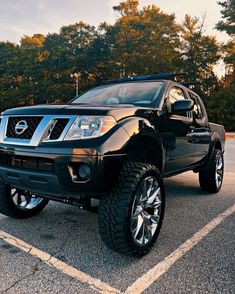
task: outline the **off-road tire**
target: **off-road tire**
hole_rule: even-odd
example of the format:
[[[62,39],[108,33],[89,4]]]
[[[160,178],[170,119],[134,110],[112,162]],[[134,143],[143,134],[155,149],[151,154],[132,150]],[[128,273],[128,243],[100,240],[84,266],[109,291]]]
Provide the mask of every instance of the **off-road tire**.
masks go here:
[[[141,256],[148,252],[154,244],[159,234],[164,215],[165,199],[165,192],[162,178],[156,166],[150,164],[135,162],[125,162],[121,171],[118,183],[111,193],[106,195],[100,200],[99,213],[98,217],[99,219],[99,228],[102,240],[106,245],[110,249],[126,255]],[[142,246],[136,244],[131,233],[130,221],[132,205],[135,197],[135,192],[137,189],[138,185],[145,176],[152,176],[156,177],[159,186],[161,190],[161,196],[162,200],[160,217],[158,226],[149,244]]]
[[[44,199],[42,201],[39,205],[34,208],[30,209],[21,209],[17,208],[10,196],[10,187],[4,183],[0,182],[0,213],[11,218],[19,219],[23,219],[32,217],[36,215],[42,211],[48,203],[48,200]]]
[[[201,189],[208,192],[213,193],[217,193],[221,188],[223,180],[224,168],[224,160],[223,153],[220,149],[215,149],[213,153],[207,166],[206,167],[199,171],[199,181]],[[222,164],[223,164],[221,172],[221,182],[219,185],[216,181],[217,163],[218,157],[222,157]]]

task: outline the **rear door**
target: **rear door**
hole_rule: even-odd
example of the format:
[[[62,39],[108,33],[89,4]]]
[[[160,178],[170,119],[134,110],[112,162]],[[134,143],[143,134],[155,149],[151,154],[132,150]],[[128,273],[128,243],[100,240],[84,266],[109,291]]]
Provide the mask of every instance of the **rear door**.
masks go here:
[[[193,140],[189,140],[188,135],[192,132],[193,126],[193,119],[192,115],[188,112],[177,114],[172,113],[172,106],[175,101],[185,99],[189,99],[184,87],[177,86],[179,84],[173,84],[168,91],[167,100],[166,130],[165,136],[167,153],[167,160],[164,173],[168,173],[180,170],[187,168],[196,163],[197,159],[195,156],[196,150],[195,144]]]
[[[195,154],[197,161],[201,160],[208,154],[211,137],[211,131],[209,126],[207,114],[204,106],[202,101],[198,95],[191,91],[188,91],[189,99],[193,100],[194,104],[194,109],[189,113],[193,120],[193,127],[191,128],[191,132],[188,136],[189,140],[195,145],[196,149]]]

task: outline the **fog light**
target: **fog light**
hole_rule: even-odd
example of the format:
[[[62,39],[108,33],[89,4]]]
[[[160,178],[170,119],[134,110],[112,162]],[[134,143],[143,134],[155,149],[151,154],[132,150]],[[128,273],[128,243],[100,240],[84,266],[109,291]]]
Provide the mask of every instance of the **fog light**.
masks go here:
[[[91,176],[91,169],[89,165],[85,164],[81,164],[78,169],[78,176],[83,180],[88,180]]]
[[[73,182],[88,181],[91,176],[92,170],[91,172],[91,167],[88,165],[83,163],[81,164],[72,164],[68,166],[69,172]]]

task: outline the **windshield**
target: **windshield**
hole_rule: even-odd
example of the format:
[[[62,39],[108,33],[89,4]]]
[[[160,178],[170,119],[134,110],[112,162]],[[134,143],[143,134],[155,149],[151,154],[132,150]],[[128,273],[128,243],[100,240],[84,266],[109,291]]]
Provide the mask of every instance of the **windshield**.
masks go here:
[[[130,83],[112,84],[107,85],[95,88],[88,91],[71,102],[74,104],[78,103],[91,104],[111,105],[118,104],[132,104],[136,105],[149,106],[159,98],[161,90],[163,86],[163,82],[157,81],[152,82],[140,82],[136,83],[134,82]]]

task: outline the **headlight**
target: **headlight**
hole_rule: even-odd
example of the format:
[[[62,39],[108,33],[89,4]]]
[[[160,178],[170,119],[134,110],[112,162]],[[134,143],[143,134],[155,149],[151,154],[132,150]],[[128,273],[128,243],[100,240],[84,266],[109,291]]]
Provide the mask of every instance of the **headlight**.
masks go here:
[[[64,140],[75,140],[99,137],[103,135],[109,131],[116,123],[115,119],[111,116],[79,116],[70,128],[65,137]]]

